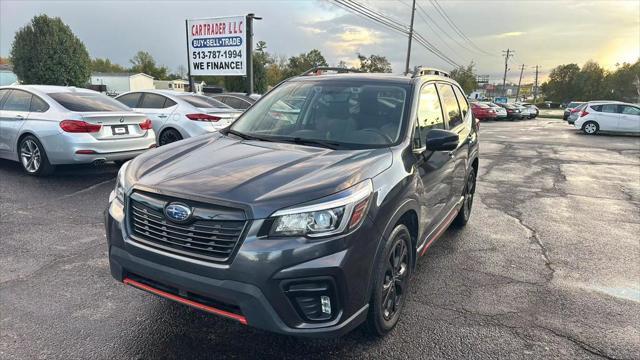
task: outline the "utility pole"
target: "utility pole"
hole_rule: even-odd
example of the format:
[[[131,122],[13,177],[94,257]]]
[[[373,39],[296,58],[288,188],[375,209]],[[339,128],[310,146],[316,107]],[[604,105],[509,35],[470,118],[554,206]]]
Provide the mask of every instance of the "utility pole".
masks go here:
[[[522,78],[524,69],[525,68],[525,64],[522,64],[521,66],[521,70],[518,84],[516,96],[516,101],[519,101],[519,95],[520,91],[521,83]]]
[[[508,62],[509,58],[514,56],[513,55],[514,51],[508,48],[505,52],[503,49],[503,53],[505,57],[505,64],[503,80],[503,96],[506,96],[506,79],[508,68]]]
[[[534,92],[534,105],[537,101],[538,89],[538,77],[539,67],[540,66],[536,65],[535,75]]]
[[[246,17],[246,61],[247,73],[246,90],[249,95],[253,93],[254,89],[253,64],[253,20],[261,20],[261,17],[256,17],[254,13],[249,13]]]
[[[405,75],[409,73],[410,59],[411,53],[411,49],[413,33],[414,19],[416,7],[416,0],[413,0],[411,17],[409,33],[408,40],[408,44],[406,60],[405,71]]]

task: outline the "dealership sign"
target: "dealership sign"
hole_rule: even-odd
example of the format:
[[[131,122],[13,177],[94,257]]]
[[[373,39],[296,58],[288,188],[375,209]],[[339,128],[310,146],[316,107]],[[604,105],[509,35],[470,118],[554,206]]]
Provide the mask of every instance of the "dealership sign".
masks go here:
[[[232,17],[223,17],[187,20],[187,28],[188,52],[190,72],[191,76],[208,75],[217,75],[224,76],[233,75],[246,76],[246,16],[234,16]]]

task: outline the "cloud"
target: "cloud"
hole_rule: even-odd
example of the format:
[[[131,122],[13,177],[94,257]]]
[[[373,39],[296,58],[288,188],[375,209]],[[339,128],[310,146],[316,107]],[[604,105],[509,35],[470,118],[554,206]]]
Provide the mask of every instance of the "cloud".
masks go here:
[[[316,35],[327,32],[326,31],[326,30],[311,26],[301,26],[300,29],[306,33],[313,35]]]
[[[495,35],[493,36],[497,38],[502,38],[517,37],[525,34],[525,32],[516,31],[514,32],[506,32]]]
[[[341,32],[332,37],[332,39],[326,42],[327,46],[337,55],[352,55],[359,51],[363,46],[375,44],[379,43],[381,39],[381,34],[377,31],[367,28],[358,26],[348,25],[343,27]]]

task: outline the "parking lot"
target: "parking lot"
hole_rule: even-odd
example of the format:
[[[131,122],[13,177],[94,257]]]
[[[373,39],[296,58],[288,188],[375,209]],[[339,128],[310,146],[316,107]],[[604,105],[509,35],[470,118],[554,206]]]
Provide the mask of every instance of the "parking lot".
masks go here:
[[[410,297],[399,325],[386,339],[372,339],[359,330],[335,340],[300,339],[268,333],[161,299],[115,282],[109,274],[102,215],[118,169],[114,164],[97,167],[64,167],[51,178],[26,177],[16,162],[0,161],[0,359],[73,358],[147,359],[152,358],[484,358],[587,358],[640,359],[640,136],[585,136],[556,118],[512,122],[481,123],[481,153],[478,192],[470,222],[463,231],[449,230],[426,254],[413,277]]]

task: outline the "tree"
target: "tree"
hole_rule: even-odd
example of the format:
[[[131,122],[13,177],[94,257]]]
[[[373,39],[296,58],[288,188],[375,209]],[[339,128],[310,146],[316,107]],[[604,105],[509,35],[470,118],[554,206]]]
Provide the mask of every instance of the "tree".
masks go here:
[[[100,58],[96,58],[91,61],[91,72],[103,72],[108,73],[121,72],[125,72],[126,70],[124,67],[116,63],[112,63],[109,59],[105,58],[104,59]]]
[[[392,70],[390,62],[388,61],[386,57],[372,54],[368,58],[358,52],[357,56],[360,62],[360,66],[359,70],[364,72],[377,73],[390,73]]]
[[[477,76],[475,72],[475,62],[471,62],[466,66],[461,66],[452,70],[450,73],[451,78],[458,82],[467,95],[477,89],[478,85],[477,80]]]
[[[31,22],[17,32],[12,45],[10,56],[14,72],[21,81],[26,84],[37,84],[60,85],[82,86],[86,85],[90,77],[90,59],[84,44],[74,35],[71,29],[58,18],[52,18],[45,15],[34,16]]]
[[[288,61],[287,68],[285,72],[287,77],[299,75],[304,72],[312,68],[317,67],[328,66],[326,60],[319,50],[313,49],[307,53],[303,53],[297,56],[290,57]]]
[[[264,51],[266,48],[266,43],[263,41],[259,41],[254,52],[252,61],[253,67],[254,92],[259,93],[264,93],[267,89],[267,80],[266,67],[269,60],[268,54]],[[227,91],[232,91],[243,92],[247,90],[246,87],[247,76],[238,77],[240,76],[226,76],[224,79],[224,86]]]
[[[266,76],[267,86],[275,86],[287,77],[287,58],[284,56],[273,55],[269,55],[269,59],[268,63],[266,67]]]
[[[137,73],[144,73],[152,76],[157,79],[163,79],[167,78],[168,69],[164,66],[157,67],[155,60],[152,55],[147,52],[143,51],[138,51],[130,61],[131,64],[133,65],[130,71]]]
[[[566,64],[555,67],[550,73],[548,81],[541,85],[541,89],[548,99],[560,102],[564,102],[574,100],[581,100],[582,98],[580,93],[576,85],[576,79],[579,77],[580,69],[577,64]]]
[[[615,71],[607,74],[603,82],[603,98],[631,102],[640,102],[640,58],[634,64],[624,63],[618,67]]]
[[[1,57],[0,58],[0,65],[5,65],[10,64],[9,58]]]
[[[607,96],[606,92],[603,87],[603,83],[605,78],[605,73],[604,69],[600,67],[600,65],[593,61],[587,61],[582,67],[575,80],[574,87],[577,92],[576,95],[585,100],[602,99]]]

